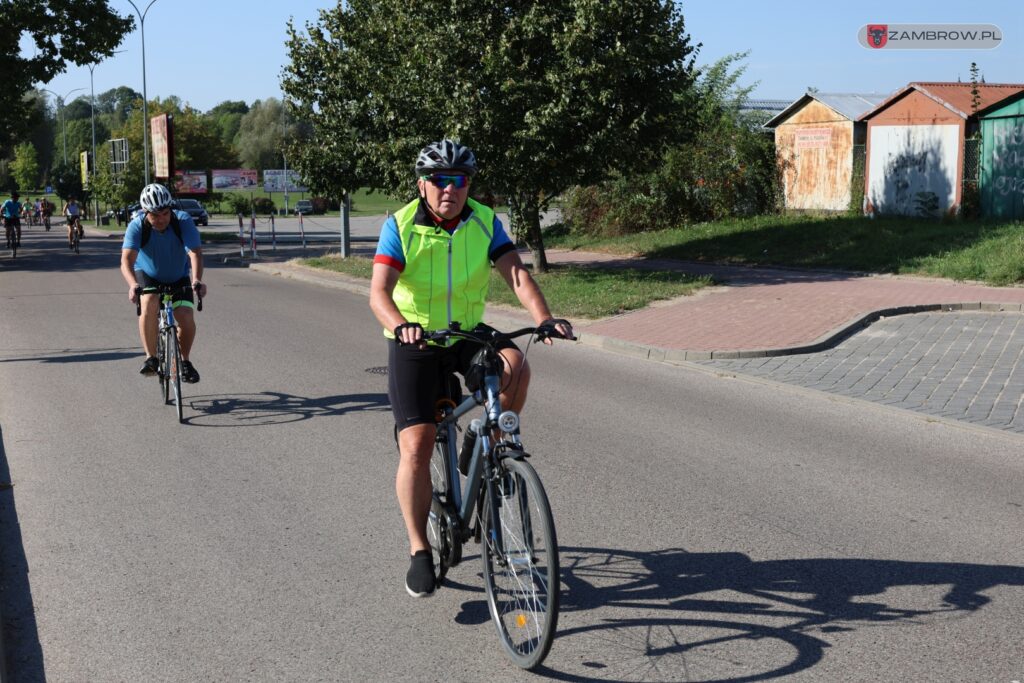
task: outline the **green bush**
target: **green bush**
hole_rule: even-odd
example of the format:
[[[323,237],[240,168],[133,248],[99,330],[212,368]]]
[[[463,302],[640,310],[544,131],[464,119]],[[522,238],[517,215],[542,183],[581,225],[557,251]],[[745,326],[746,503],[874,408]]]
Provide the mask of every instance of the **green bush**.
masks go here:
[[[267,215],[275,213],[275,204],[271,199],[264,197],[257,197],[253,199],[253,210],[258,214],[265,214]]]
[[[249,197],[241,193],[229,193],[227,196],[227,202],[231,212],[234,214],[251,215],[251,202]]]

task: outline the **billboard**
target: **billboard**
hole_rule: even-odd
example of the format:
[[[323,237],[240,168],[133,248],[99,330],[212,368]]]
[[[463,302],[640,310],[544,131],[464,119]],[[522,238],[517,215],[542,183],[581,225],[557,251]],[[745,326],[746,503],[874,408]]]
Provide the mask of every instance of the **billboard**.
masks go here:
[[[206,171],[183,171],[175,176],[175,192],[187,194],[206,194],[208,191]]]
[[[270,192],[308,192],[308,187],[302,185],[298,172],[291,169],[284,170],[280,169],[265,170],[263,172],[264,179],[263,182],[265,191]]]
[[[87,150],[80,153],[80,172],[83,188],[89,189],[89,182],[91,166],[90,159],[89,160],[90,154]]]
[[[212,169],[212,182],[214,191],[225,190],[252,189],[256,187],[258,175],[256,169]]]
[[[151,118],[150,122],[154,165],[154,175],[158,178],[171,178],[174,163],[173,156],[173,135],[171,118],[166,114],[161,114]]]

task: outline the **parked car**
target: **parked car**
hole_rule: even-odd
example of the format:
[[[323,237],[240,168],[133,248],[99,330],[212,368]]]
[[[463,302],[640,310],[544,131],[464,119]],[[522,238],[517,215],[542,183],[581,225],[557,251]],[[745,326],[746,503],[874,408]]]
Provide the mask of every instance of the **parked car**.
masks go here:
[[[194,199],[179,199],[175,201],[175,207],[179,210],[187,212],[192,218],[197,225],[208,226],[209,222],[209,215],[201,203]]]
[[[127,224],[134,218],[137,213],[141,211],[141,207],[137,202],[127,207],[119,208],[116,215],[118,222]]]
[[[299,200],[296,204],[294,208],[294,213],[298,214],[309,215],[314,213],[314,209],[313,204],[311,200]]]

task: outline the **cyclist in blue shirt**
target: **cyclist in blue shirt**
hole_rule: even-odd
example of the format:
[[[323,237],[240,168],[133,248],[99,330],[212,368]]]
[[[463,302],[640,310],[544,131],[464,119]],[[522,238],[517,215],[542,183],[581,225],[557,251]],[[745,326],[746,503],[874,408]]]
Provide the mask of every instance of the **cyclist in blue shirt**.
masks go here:
[[[20,247],[21,232],[20,217],[22,210],[22,206],[19,200],[20,196],[18,192],[11,192],[11,198],[5,201],[0,209],[0,213],[2,213],[5,232],[9,228],[13,229],[15,233],[16,245]]]
[[[180,288],[173,298],[182,360],[182,380],[194,384],[201,378],[189,358],[196,332],[193,291],[203,298],[206,294],[206,285],[201,282],[203,264],[200,235],[188,213],[172,209],[172,197],[167,188],[159,184],[150,184],[143,189],[139,201],[143,211],[132,220],[126,230],[122,247],[121,272],[129,287],[129,299],[136,304],[141,296],[142,313],[139,320],[140,335],[147,358],[139,373],[149,376],[156,374],[159,364],[156,357],[159,311],[159,296],[154,292],[157,285],[170,285]]]

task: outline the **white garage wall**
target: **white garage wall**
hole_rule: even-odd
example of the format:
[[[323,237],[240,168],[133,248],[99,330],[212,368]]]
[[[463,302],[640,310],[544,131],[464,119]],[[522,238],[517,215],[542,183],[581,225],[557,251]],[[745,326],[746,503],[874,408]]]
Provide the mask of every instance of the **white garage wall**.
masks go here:
[[[888,126],[876,125],[869,128],[870,149],[868,198],[876,211],[882,214],[921,215],[927,214],[940,215],[946,213],[956,200],[956,188],[960,158],[959,125],[926,125]]]

